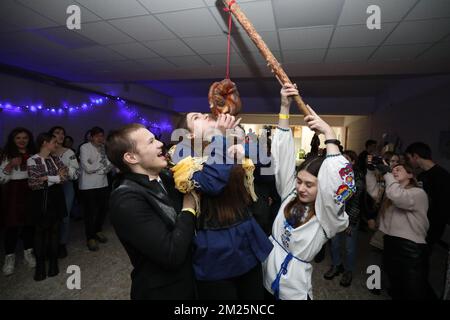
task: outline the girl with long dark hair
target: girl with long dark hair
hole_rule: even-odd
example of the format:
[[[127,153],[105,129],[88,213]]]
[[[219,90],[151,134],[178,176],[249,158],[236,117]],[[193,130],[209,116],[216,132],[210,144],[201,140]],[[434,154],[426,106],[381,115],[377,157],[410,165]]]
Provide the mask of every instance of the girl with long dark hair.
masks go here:
[[[257,199],[253,187],[253,174],[254,166],[244,159],[241,163],[236,163],[233,158],[239,154],[238,158],[244,154],[244,147],[239,144],[228,146],[227,129],[235,129],[239,120],[228,114],[219,116],[216,120],[211,115],[192,112],[186,115],[180,123],[179,128],[185,129],[184,139],[177,145],[172,159],[179,163],[173,169],[176,186],[182,185],[178,181],[180,176],[190,177],[189,181],[201,195],[200,210],[197,220],[193,257],[194,270],[200,299],[219,300],[258,300],[264,298],[261,264],[269,254],[272,246],[266,235],[253,216],[251,205]],[[215,161],[202,161],[198,171],[183,172],[183,168],[192,155],[201,161],[201,154],[213,149]],[[207,155],[211,159],[212,153]]]
[[[356,190],[352,166],[339,150],[339,142],[330,126],[324,121],[308,106],[312,114],[303,118],[308,126],[317,133],[325,135],[326,143],[326,157],[311,157],[302,164],[297,173],[295,169],[295,149],[293,136],[289,124],[289,112],[290,100],[289,96],[298,95],[298,91],[294,85],[285,84],[281,91],[281,104],[278,127],[272,141],[272,152],[277,190],[283,201],[273,224],[271,239],[274,246],[269,256],[263,264],[264,280],[264,285],[267,291],[277,299],[288,300],[303,300],[312,299],[312,266],[311,262],[325,243],[337,233],[343,231],[348,227],[349,219],[344,210],[344,204]]]
[[[10,275],[14,273],[16,256],[15,253],[19,237],[23,239],[24,255],[24,260],[29,267],[33,268],[35,265],[35,259],[33,253],[33,227],[30,208],[28,203],[30,192],[28,185],[27,160],[35,151],[32,133],[25,128],[19,127],[12,130],[8,137],[7,142],[2,153],[0,164],[0,184],[3,184],[0,209],[0,227],[5,227],[5,237],[4,241],[5,253],[5,260],[3,268],[4,275]]]

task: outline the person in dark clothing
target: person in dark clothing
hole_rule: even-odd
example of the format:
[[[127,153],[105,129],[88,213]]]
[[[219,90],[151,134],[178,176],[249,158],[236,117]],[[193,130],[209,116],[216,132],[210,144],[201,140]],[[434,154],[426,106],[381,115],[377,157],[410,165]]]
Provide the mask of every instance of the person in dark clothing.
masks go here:
[[[52,155],[55,151],[57,147],[57,141],[55,136],[45,132],[40,134],[37,138],[36,145],[39,152],[31,157],[27,159],[28,185],[32,191],[31,196],[31,203],[34,209],[33,212],[35,228],[34,243],[34,250],[36,258],[36,266],[34,278],[35,281],[41,281],[47,277],[53,277],[59,274],[58,259],[59,235],[60,225],[63,217],[67,215],[63,186],[62,185],[68,178],[68,169],[57,156]],[[46,269],[45,260],[47,254],[49,259],[48,270]]]
[[[360,214],[361,222],[365,222],[360,224],[360,229],[365,230],[367,225],[367,221],[371,219],[374,215],[375,216],[378,209],[375,202],[372,197],[369,196],[367,192],[364,191],[362,195],[361,204],[361,210]],[[376,152],[377,141],[369,139],[365,143],[365,150],[359,154],[357,162],[359,171],[363,177],[367,174],[367,155],[372,155]]]
[[[131,299],[174,300],[194,299],[196,295],[194,275],[192,264],[191,249],[196,217],[196,206],[193,197],[189,194],[183,195],[174,188],[174,182],[170,172],[166,171],[167,162],[162,152],[162,143],[155,139],[154,135],[140,124],[131,124],[111,133],[107,138],[106,149],[108,157],[121,173],[114,183],[110,203],[110,220],[134,267],[132,272]]]
[[[365,179],[359,171],[357,163],[357,156],[355,152],[347,149],[343,154],[346,159],[352,163],[355,179],[356,191],[350,199],[345,203],[345,210],[349,217],[349,224],[348,228],[331,239],[331,255],[333,264],[329,270],[324,275],[324,279],[331,280],[336,276],[343,273],[340,283],[341,286],[346,287],[350,286],[352,281],[352,275],[355,268],[356,262],[358,227],[360,220],[360,204],[361,196],[364,190],[364,181]],[[342,264],[341,253],[341,243],[344,238],[346,247],[344,265]]]
[[[184,138],[175,148],[172,159],[176,164],[173,169],[178,190],[189,190],[193,188],[201,194],[201,214],[197,220],[193,259],[195,275],[200,299],[217,300],[260,300],[264,298],[264,291],[261,264],[270,253],[273,246],[253,215],[251,205],[256,197],[253,186],[253,162],[245,157],[244,147],[240,144],[229,145],[228,141],[238,134],[235,129],[240,120],[228,114],[220,114],[215,120],[211,115],[191,112],[181,119],[178,128]],[[203,164],[203,171],[214,166],[215,183],[200,180],[194,175],[198,174],[196,160]],[[205,156],[214,153],[215,164],[209,161],[203,162]],[[234,163],[236,158],[242,163]],[[196,149],[196,145],[202,147]]]
[[[428,255],[427,274],[429,274],[429,268],[430,258],[434,247],[441,239],[446,228],[446,224],[450,224],[450,210],[447,204],[447,198],[450,193],[450,173],[442,167],[435,163],[432,159],[432,155],[431,148],[426,144],[422,142],[415,142],[408,146],[405,151],[405,157],[408,163],[413,167],[423,170],[418,176],[418,180],[427,194],[429,199],[429,209],[427,213],[428,220],[430,225],[427,234],[426,240],[428,247]],[[429,297],[436,299],[437,295],[429,287]],[[447,264],[447,270],[450,266]],[[443,264],[448,262],[442,261]]]
[[[4,264],[2,270],[4,275],[7,276],[14,274],[16,255],[16,248],[21,237],[23,241],[24,257],[25,262],[30,268],[34,268],[36,263],[33,251],[33,246],[34,228],[32,216],[33,210],[29,204],[31,190],[28,185],[28,178],[26,160],[35,153],[34,143],[32,134],[28,129],[19,127],[12,130],[8,136],[7,142],[0,157],[0,230],[4,229],[4,247],[5,255]]]
[[[428,218],[430,225],[426,240],[428,245],[432,246],[440,240],[445,230],[446,224],[450,223],[450,208],[449,210],[447,199],[450,194],[450,173],[442,167],[433,162],[430,146],[420,142],[415,142],[407,147],[405,154],[408,163],[414,167],[424,170],[418,176],[418,180],[422,185],[429,198],[430,206],[428,212]]]
[[[377,142],[377,141],[370,139],[365,142],[365,150],[360,153],[357,160],[360,171],[363,176],[365,176],[367,172],[367,156],[369,155],[373,155],[376,150]]]
[[[245,142],[244,146],[245,150],[245,156],[251,159],[255,165],[254,176],[254,188],[257,199],[251,206],[254,218],[268,236],[271,235],[272,225],[281,203],[276,188],[275,177],[271,163],[269,131],[266,128],[266,131],[262,131],[260,136],[256,141],[250,142]],[[242,129],[241,137],[245,138],[245,131],[238,125],[235,130]],[[250,146],[251,142],[254,145]]]

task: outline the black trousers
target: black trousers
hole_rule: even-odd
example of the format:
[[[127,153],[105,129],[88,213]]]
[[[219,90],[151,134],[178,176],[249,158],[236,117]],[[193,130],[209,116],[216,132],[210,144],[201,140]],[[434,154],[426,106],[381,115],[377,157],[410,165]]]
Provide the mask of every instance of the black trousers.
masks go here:
[[[23,246],[24,250],[32,248],[33,246],[34,227],[30,226],[25,226],[23,227],[10,227],[5,230],[4,242],[5,252],[6,255],[15,253],[16,248],[20,237],[23,242]]]
[[[107,205],[109,193],[109,187],[105,187],[101,188],[86,190],[81,190],[82,200],[84,208],[84,213],[85,231],[87,240],[95,239],[95,234],[102,231],[102,228],[106,217],[107,209]]]
[[[391,288],[391,295],[393,300],[403,299],[432,299],[429,295],[431,290],[427,278],[427,270],[428,248],[426,244],[418,244],[406,239],[385,235],[384,238],[383,264],[387,274]]]
[[[46,256],[50,260],[57,260],[58,255],[59,239],[59,235],[60,221],[54,221],[50,223],[41,224],[37,224],[35,229],[34,244],[34,252],[37,260],[41,262],[45,260]]]
[[[58,255],[59,237],[59,231],[62,218],[66,213],[66,208],[64,194],[62,185],[56,184],[45,189],[32,191],[32,200],[35,210],[33,211],[35,224],[34,241],[34,252],[38,263],[42,263],[46,257],[53,261],[57,260]]]
[[[197,286],[199,299],[210,300],[238,300],[242,299],[247,300],[264,300],[264,291],[261,264],[258,263],[257,266],[246,273],[237,277],[223,280],[211,281],[197,281]]]

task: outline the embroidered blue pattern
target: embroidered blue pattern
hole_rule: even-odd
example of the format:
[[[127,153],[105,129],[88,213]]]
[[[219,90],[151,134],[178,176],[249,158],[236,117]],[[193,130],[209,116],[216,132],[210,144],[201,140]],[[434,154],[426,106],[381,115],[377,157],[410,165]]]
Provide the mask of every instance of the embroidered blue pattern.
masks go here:
[[[290,262],[293,258],[301,262],[310,264],[310,262],[302,260],[298,258],[293,256],[291,252],[290,252],[273,237],[272,238],[287,254],[280,267],[280,269],[275,279],[272,283],[271,285],[271,289],[273,290],[275,298],[279,300],[280,283],[281,277],[282,275],[286,275],[288,270],[287,269],[288,266]]]
[[[289,222],[285,220],[284,223],[284,231],[282,235],[281,236],[281,240],[283,244],[284,247],[288,249],[289,247],[290,238],[291,234],[292,227],[289,223]]]

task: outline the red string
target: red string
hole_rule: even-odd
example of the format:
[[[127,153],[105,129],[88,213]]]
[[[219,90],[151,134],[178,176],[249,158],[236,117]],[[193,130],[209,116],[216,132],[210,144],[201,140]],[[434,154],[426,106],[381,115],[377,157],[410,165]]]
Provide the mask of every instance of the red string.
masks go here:
[[[228,8],[224,8],[225,13],[226,12],[229,12],[228,29],[227,50],[227,56],[226,75],[226,79],[230,79],[230,71],[229,73],[230,65],[230,47],[231,49],[230,42],[231,37],[232,19],[232,12],[231,8],[234,3],[236,2],[235,0],[231,0],[228,6]]]

